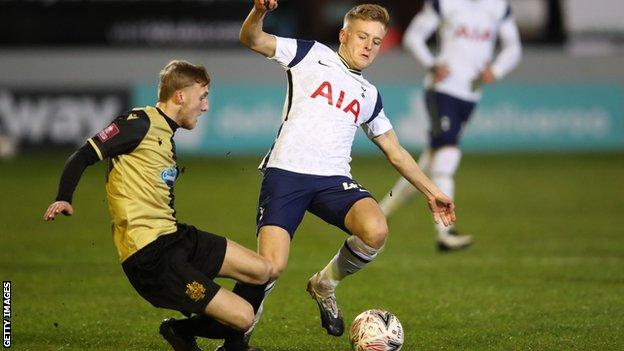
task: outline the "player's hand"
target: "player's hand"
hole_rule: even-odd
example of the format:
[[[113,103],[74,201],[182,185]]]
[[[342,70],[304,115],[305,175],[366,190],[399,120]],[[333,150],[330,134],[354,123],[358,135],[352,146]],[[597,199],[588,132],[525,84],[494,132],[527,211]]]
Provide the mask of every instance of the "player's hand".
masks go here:
[[[46,221],[54,220],[57,215],[61,213],[67,216],[71,216],[74,212],[71,204],[65,201],[56,201],[50,205],[44,214],[43,218],[45,222]]]
[[[489,65],[480,73],[479,80],[483,83],[488,84],[492,84],[496,79],[495,75],[494,74],[490,65]]]
[[[434,76],[434,82],[437,83],[442,81],[447,78],[450,73],[450,70],[447,64],[438,64],[432,67],[432,71]]]
[[[452,200],[445,195],[441,194],[428,199],[428,204],[432,213],[436,224],[442,222],[446,227],[454,223],[456,219],[455,210],[455,206]]]
[[[278,0],[254,0],[254,7],[259,11],[263,12],[272,11],[276,9],[278,5]]]

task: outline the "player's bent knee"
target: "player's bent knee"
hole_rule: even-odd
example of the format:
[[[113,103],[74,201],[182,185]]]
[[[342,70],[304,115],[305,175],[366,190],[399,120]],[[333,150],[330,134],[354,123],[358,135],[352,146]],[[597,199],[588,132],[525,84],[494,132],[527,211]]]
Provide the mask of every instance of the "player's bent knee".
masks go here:
[[[271,279],[273,270],[273,266],[271,262],[268,260],[263,258],[261,264],[258,274],[255,278],[256,278],[254,283],[257,284],[263,284],[267,282]]]
[[[273,270],[272,265],[270,261],[263,258],[263,259],[258,261],[255,266],[253,271],[249,274],[245,283],[257,285],[264,284],[268,282],[272,275]]]
[[[388,235],[388,231],[387,227],[383,228],[378,228],[371,237],[371,242],[366,244],[374,248],[378,249],[384,246]]]
[[[270,280],[273,281],[277,280],[281,275],[285,269],[285,265],[272,263],[271,265],[270,276]]]
[[[375,248],[380,248],[384,246],[388,235],[388,227],[385,218],[382,218],[377,221],[372,229],[372,236],[371,234],[372,239],[371,246]]]
[[[385,242],[388,235],[388,227],[384,217],[370,224],[366,227],[364,235],[359,236],[365,244],[373,248],[379,249],[385,245]]]
[[[255,317],[253,309],[250,304],[250,309],[246,312],[242,320],[242,325],[240,329],[241,331],[245,332],[249,330],[253,325],[254,321],[254,317]]]
[[[254,313],[253,308],[250,304],[245,301],[245,304],[237,312],[234,323],[233,322],[233,327],[240,331],[244,332],[248,330],[252,327],[254,319]]]

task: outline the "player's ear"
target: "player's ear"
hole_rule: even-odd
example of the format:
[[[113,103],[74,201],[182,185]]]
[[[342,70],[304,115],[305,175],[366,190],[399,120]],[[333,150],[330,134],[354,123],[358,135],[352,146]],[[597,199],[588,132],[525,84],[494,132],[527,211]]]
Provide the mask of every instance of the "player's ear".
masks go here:
[[[347,29],[348,28],[344,27],[340,30],[339,35],[339,40],[340,44],[344,44],[346,42],[347,34]]]
[[[178,90],[174,93],[175,100],[175,103],[180,105],[184,103],[184,93],[182,89]]]

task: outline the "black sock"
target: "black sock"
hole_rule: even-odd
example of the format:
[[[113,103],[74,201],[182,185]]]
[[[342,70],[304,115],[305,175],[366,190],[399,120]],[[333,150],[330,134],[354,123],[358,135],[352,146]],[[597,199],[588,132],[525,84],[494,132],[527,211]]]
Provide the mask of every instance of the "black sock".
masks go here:
[[[264,298],[265,294],[265,289],[269,282],[259,285],[245,284],[237,282],[233,290],[233,292],[240,296],[251,304],[256,314]]]
[[[239,282],[234,286],[233,292],[242,297],[251,304],[256,314],[265,296],[265,289],[268,284],[257,285],[245,284]],[[233,330],[226,336],[224,346],[229,350],[230,348],[236,350],[247,346],[244,340],[244,333]]]
[[[221,323],[210,317],[202,315],[198,315],[185,319],[175,321],[171,323],[172,327],[176,333],[188,336],[199,336],[214,339],[223,339],[234,333],[240,333],[237,331]]]

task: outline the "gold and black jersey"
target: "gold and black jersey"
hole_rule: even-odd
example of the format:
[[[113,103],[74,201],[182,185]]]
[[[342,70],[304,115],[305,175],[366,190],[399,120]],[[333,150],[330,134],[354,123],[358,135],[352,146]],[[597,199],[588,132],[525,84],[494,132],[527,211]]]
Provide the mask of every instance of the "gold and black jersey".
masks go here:
[[[108,158],[108,172],[106,186],[109,209],[112,219],[112,226],[114,241],[122,262],[138,250],[155,240],[160,236],[177,231],[174,204],[174,183],[178,175],[175,147],[173,136],[178,125],[157,108],[148,106],[132,110],[127,114],[117,118],[106,128],[88,140],[100,159]]]

